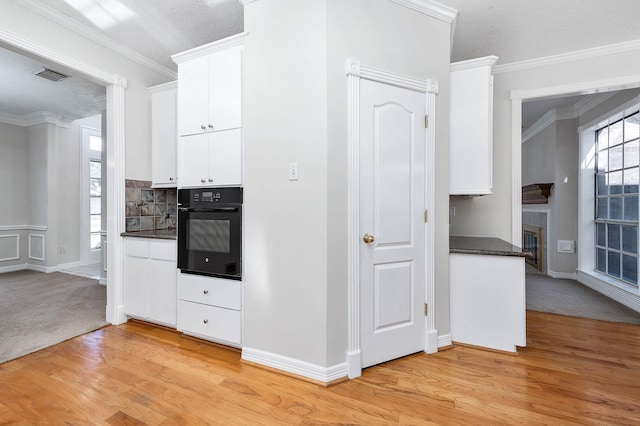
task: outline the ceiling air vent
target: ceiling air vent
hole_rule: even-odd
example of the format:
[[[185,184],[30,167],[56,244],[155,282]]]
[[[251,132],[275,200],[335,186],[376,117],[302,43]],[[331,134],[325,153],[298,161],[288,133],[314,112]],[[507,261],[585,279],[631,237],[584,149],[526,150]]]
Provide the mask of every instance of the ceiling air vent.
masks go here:
[[[64,79],[70,76],[55,71],[44,67],[42,67],[32,72],[35,75],[51,81],[56,82]]]

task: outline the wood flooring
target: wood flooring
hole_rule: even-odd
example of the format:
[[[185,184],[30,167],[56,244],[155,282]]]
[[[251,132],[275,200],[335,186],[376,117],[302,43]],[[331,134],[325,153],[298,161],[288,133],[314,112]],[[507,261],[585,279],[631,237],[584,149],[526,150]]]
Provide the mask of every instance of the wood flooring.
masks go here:
[[[420,353],[366,369],[360,378],[343,382],[327,388],[240,362],[240,353],[184,337],[173,331],[138,322],[108,327],[0,365],[0,424],[44,424],[177,425],[200,424],[245,425],[347,424],[356,425],[392,425],[455,424],[478,425],[518,424],[535,425],[585,425],[640,424],[640,326],[528,312],[528,345],[518,356],[459,346],[430,355]]]

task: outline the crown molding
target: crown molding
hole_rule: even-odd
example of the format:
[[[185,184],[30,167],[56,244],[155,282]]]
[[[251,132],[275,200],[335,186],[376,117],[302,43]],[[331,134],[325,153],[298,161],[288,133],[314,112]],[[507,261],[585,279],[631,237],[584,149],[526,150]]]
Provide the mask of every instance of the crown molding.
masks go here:
[[[550,110],[528,128],[522,132],[522,143],[527,141],[549,126],[557,121],[577,118],[613,96],[615,96],[616,92],[608,92],[606,93],[599,93],[587,96],[582,99],[573,105],[562,108]]]
[[[640,50],[640,39],[616,44],[592,48],[539,58],[512,63],[499,65],[494,68],[493,74],[500,74],[526,70],[547,66],[556,65],[574,61],[596,58],[608,55],[630,52],[631,51]]]
[[[177,79],[177,73],[140,54],[121,44],[116,42],[99,32],[94,30],[89,27],[78,22],[48,6],[36,0],[13,0],[17,3],[66,28],[133,61],[172,80]]]
[[[171,59],[177,64],[209,54],[230,48],[243,45],[245,36],[249,33],[246,32],[242,32],[204,45],[193,48],[189,50],[172,55]]]
[[[45,111],[41,111],[21,116],[8,113],[0,112],[0,123],[4,123],[21,127],[28,127],[36,125],[48,123],[60,127],[65,128],[69,127],[70,122],[59,115],[55,115]]]
[[[434,1],[430,0],[388,0],[394,3],[401,5],[410,9],[424,14],[451,24],[456,20],[458,12],[457,10]]]
[[[450,71],[459,71],[467,69],[476,68],[482,66],[486,66],[493,67],[499,58],[496,56],[488,56],[452,63],[450,65]]]

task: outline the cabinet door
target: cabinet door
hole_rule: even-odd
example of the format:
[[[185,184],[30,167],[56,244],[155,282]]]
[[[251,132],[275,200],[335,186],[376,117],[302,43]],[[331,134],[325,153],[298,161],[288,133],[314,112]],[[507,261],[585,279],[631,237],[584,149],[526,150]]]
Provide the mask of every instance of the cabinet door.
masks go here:
[[[209,181],[209,134],[202,134],[196,135],[180,137],[179,143],[178,164],[178,173],[180,177],[179,187],[200,187],[214,184]]]
[[[148,275],[148,259],[139,257],[125,256],[124,261],[124,312],[129,315],[135,316],[141,318],[149,318]]]
[[[208,128],[209,120],[209,91],[208,82],[209,78],[208,57],[203,57],[180,63],[178,69],[179,73],[178,86],[178,135],[182,136],[196,134],[211,130]]]
[[[242,108],[241,104],[242,94],[242,49],[238,47],[229,50],[216,53],[210,56],[209,69],[209,74],[210,78],[209,85],[209,115],[213,130],[217,131],[237,128],[241,126],[241,116]]]
[[[213,185],[242,185],[242,133],[241,129],[235,129],[210,134],[209,157],[210,171],[213,181]]]
[[[151,259],[149,265],[149,319],[169,325],[175,326],[176,322],[176,308],[177,304],[176,285],[176,275],[177,271],[175,261],[168,261]]]
[[[159,186],[176,187],[176,171],[177,119],[176,98],[177,94],[175,88],[164,91],[151,94],[152,102],[152,176],[153,186]]]

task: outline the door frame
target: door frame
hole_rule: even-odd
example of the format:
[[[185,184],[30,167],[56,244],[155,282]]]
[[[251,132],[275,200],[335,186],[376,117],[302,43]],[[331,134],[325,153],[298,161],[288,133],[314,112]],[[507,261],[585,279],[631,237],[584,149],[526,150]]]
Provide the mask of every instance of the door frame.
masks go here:
[[[91,151],[89,145],[89,137],[97,135],[102,137],[102,130],[84,125],[80,125],[81,134],[82,154],[81,169],[80,198],[82,203],[81,210],[81,234],[80,252],[81,266],[92,265],[101,262],[102,253],[94,254],[99,250],[92,250],[89,248],[90,236],[90,197],[89,193],[90,187],[89,183],[90,175],[89,162],[93,160],[99,160],[102,164],[102,152],[99,153],[100,157],[98,158],[95,151]],[[101,230],[106,227],[101,226]],[[102,252],[102,248],[98,251]]]
[[[419,79],[364,65],[358,59],[346,59],[346,72],[348,83],[348,229],[348,342],[346,358],[349,378],[359,377],[362,371],[360,337],[360,297],[359,272],[360,250],[359,238],[360,196],[359,144],[360,136],[360,80],[365,79],[426,94],[426,113],[429,118],[425,139],[425,207],[429,216],[425,228],[425,302],[430,304],[425,320],[424,350],[427,354],[437,352],[437,331],[435,325],[435,173],[435,116],[436,96],[438,92],[438,81],[431,79]]]
[[[125,182],[125,90],[127,86],[127,78],[121,75],[104,71],[84,62],[79,61],[66,55],[59,50],[54,50],[13,32],[0,28],[0,42],[16,47],[21,50],[51,61],[76,71],[106,87],[106,109],[107,113],[106,127],[101,130],[106,133],[107,165],[107,228],[108,250],[107,257],[108,261],[106,321],[116,325],[127,321],[123,308],[123,240],[120,234],[125,230],[124,208]]]

